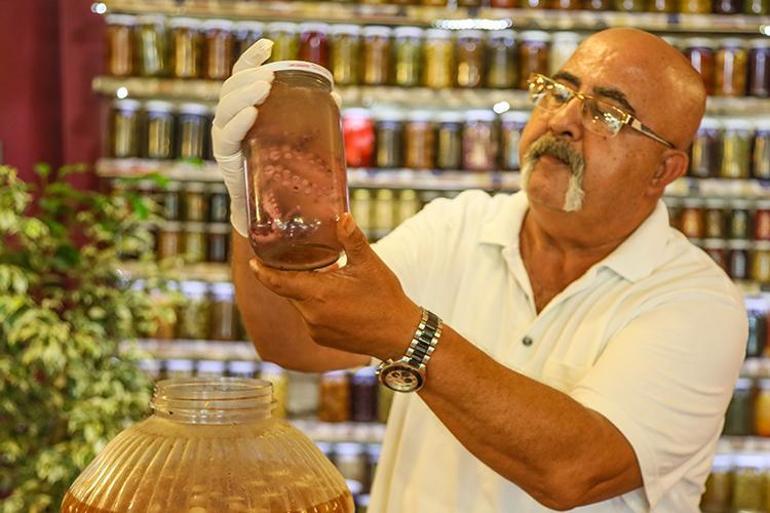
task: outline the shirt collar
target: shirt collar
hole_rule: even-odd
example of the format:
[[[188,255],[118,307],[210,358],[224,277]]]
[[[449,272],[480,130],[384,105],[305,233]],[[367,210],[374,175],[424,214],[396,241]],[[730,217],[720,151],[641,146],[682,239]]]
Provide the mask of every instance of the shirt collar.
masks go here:
[[[654,210],[631,235],[610,254],[593,268],[608,268],[629,281],[635,282],[649,275],[655,267],[666,243],[669,226],[668,212],[664,202],[659,200]],[[517,250],[519,246],[519,236],[524,217],[529,207],[527,196],[524,192],[520,191],[508,197],[495,209],[488,214],[482,222],[479,240],[480,244],[490,244]]]

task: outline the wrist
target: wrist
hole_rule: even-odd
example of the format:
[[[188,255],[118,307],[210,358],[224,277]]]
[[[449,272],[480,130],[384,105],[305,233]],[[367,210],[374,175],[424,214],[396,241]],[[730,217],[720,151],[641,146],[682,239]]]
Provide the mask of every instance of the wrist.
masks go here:
[[[410,301],[408,307],[404,309],[404,313],[399,314],[395,322],[391,323],[392,329],[381,332],[382,340],[376,354],[371,355],[382,361],[386,361],[390,359],[396,360],[402,357],[406,352],[413,338],[422,316],[422,308]]]

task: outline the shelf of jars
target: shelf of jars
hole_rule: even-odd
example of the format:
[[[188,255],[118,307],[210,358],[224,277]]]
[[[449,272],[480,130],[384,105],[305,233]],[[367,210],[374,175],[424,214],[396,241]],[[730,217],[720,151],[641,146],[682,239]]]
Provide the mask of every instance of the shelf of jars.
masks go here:
[[[344,107],[385,107],[409,109],[415,108],[445,110],[496,109],[501,111],[532,110],[526,91],[508,89],[462,88],[436,89],[422,87],[374,86],[339,86],[335,89],[341,94]],[[221,82],[212,80],[139,77],[123,77],[99,76],[94,79],[92,86],[94,91],[109,97],[121,99],[163,99],[175,102],[200,102],[212,109],[218,97]],[[748,96],[740,97],[710,96],[707,102],[707,114],[714,115],[761,117],[770,117],[770,99]]]
[[[173,281],[193,281],[209,283],[230,282],[231,276],[229,264],[225,263],[209,262],[201,262],[199,263],[182,263],[169,269],[164,272],[164,277]],[[125,261],[120,265],[120,270],[126,277],[134,279],[141,278],[147,274],[141,263],[130,261]]]
[[[561,2],[573,6],[572,10],[546,9],[542,8],[522,9],[478,6],[465,7],[433,5],[403,5],[420,2],[366,3],[252,1],[238,0],[225,2],[210,0],[181,1],[177,0],[115,0],[102,3],[109,13],[148,14],[162,13],[169,16],[216,17],[232,20],[348,22],[352,20],[361,24],[410,25],[456,29],[528,29],[593,31],[608,27],[631,26],[652,31],[702,33],[749,34],[754,35],[769,31],[767,17],[752,15],[661,12],[622,12],[607,10],[574,10],[581,2]],[[491,2],[491,5],[519,5],[514,0]],[[544,1],[529,1],[530,5],[544,6]],[[610,2],[593,2],[594,5],[609,7]],[[625,2],[636,6],[642,3]],[[704,8],[689,3],[699,10]]]

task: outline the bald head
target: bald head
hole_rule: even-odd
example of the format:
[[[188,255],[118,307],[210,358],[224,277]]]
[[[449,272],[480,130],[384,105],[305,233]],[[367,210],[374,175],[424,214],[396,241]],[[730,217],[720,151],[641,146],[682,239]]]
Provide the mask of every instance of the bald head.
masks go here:
[[[705,110],[706,92],[701,77],[679,51],[657,36],[640,30],[628,28],[613,28],[592,35],[583,42],[564,67],[577,66],[586,71],[601,75],[600,82],[611,82],[628,96],[637,117],[648,126],[683,150],[687,148],[695,134]]]

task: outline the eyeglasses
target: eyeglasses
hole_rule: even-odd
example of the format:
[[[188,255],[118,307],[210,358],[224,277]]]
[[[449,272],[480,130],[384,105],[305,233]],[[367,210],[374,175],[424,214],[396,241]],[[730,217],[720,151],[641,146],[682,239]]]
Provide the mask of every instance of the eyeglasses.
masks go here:
[[[529,97],[534,105],[550,112],[557,111],[570,102],[574,98],[578,98],[582,104],[582,123],[589,130],[600,135],[611,137],[617,135],[624,126],[628,126],[648,137],[670,148],[674,149],[675,145],[658,135],[651,129],[643,124],[631,114],[609,103],[589,95],[585,95],[563,84],[543,75],[535,73],[531,75],[528,81]]]

